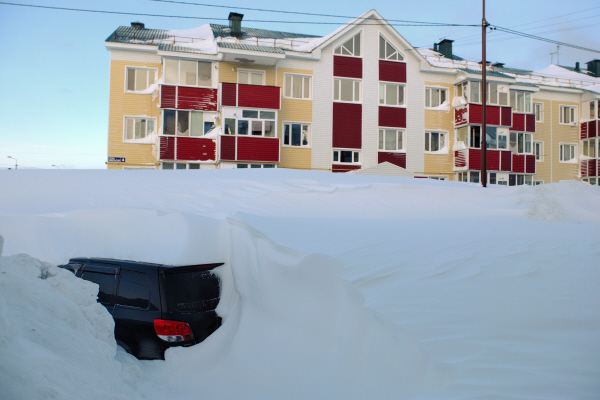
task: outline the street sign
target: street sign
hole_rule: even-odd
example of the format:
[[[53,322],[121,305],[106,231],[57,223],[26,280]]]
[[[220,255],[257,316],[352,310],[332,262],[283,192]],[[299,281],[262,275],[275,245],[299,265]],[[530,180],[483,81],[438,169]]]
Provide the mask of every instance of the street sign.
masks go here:
[[[126,159],[125,157],[109,157],[108,160],[108,162],[118,162],[125,163]]]

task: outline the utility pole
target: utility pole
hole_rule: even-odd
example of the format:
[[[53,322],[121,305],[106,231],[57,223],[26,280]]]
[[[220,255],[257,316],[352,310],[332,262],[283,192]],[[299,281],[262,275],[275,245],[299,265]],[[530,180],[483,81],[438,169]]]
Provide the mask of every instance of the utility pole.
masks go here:
[[[8,156],[8,158],[10,158],[14,160],[15,160],[15,169],[18,169],[18,163],[17,159],[11,156]]]
[[[480,133],[481,141],[480,139],[481,147],[481,183],[484,188],[487,186],[487,148],[486,133],[487,123],[486,119],[487,91],[487,85],[486,74],[487,70],[486,51],[486,30],[488,26],[485,16],[485,0],[483,1],[482,33],[482,106],[482,128]]]

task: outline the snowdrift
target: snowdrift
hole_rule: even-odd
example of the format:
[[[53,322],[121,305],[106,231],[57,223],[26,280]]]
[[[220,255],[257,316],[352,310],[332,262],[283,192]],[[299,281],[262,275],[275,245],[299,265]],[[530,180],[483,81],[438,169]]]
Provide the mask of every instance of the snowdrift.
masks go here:
[[[0,172],[0,235],[4,235],[4,256],[0,258],[0,399],[74,398],[331,399],[462,399],[466,398],[557,399],[594,399],[600,391],[600,309],[598,249],[600,190],[574,181],[533,187],[480,189],[477,185],[396,178],[279,170],[206,171],[20,171]],[[138,361],[117,347],[112,336],[113,321],[95,301],[97,287],[53,266],[75,256],[114,257],[175,264],[225,261],[219,272],[225,289],[218,310],[225,322],[218,331],[198,346],[167,350],[166,361]]]

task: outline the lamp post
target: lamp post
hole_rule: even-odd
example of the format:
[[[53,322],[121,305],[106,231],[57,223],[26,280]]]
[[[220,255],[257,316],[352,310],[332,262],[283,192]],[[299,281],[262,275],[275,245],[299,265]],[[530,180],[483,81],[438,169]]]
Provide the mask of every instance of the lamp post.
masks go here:
[[[17,159],[11,156],[9,156],[7,157],[15,160],[15,169],[18,169],[18,163]]]
[[[53,164],[52,167],[56,167],[56,168],[60,169],[60,167],[56,165]]]

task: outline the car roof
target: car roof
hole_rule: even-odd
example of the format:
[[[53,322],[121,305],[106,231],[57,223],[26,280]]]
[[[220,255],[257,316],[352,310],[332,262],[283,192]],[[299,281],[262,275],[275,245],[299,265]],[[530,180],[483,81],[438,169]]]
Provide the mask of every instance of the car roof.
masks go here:
[[[161,272],[167,269],[176,268],[183,269],[200,267],[205,266],[211,266],[211,269],[224,263],[195,264],[193,265],[169,265],[146,262],[139,261],[108,258],[84,257],[70,258],[69,263],[90,263],[113,264],[113,265],[117,264],[124,268],[141,269],[154,269],[158,268]]]

